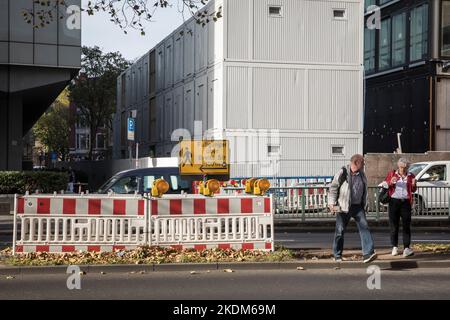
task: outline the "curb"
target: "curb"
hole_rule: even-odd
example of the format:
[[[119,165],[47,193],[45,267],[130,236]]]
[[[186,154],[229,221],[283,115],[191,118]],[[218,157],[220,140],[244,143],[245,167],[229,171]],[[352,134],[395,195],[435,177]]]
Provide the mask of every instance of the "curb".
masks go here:
[[[85,265],[80,266],[80,270],[88,273],[128,273],[132,272],[137,273],[142,272],[146,273],[159,272],[220,271],[218,270],[230,269],[234,271],[285,270],[295,270],[299,267],[303,267],[304,271],[311,270],[352,269],[365,269],[371,265],[375,265],[385,270],[395,270],[425,268],[450,268],[450,260],[435,260],[429,261],[407,260],[385,260],[377,261],[367,264],[357,261],[353,261],[338,263],[331,261],[300,261],[280,262],[265,262],[257,263],[253,262],[229,263],[226,262],[197,264],[172,264],[130,265]],[[44,266],[28,267],[0,266],[0,276],[29,275],[43,274],[48,275],[66,274],[68,265],[62,266]]]

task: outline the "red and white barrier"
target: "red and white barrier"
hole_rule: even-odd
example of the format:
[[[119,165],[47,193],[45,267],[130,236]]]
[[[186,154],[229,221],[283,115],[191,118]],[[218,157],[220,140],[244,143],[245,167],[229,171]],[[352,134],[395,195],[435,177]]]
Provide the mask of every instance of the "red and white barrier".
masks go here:
[[[105,196],[68,196],[56,195],[52,196],[38,195],[27,196],[16,197],[14,232],[14,244],[15,252],[33,252],[37,251],[64,252],[81,250],[86,251],[109,251],[121,248],[130,248],[146,244],[148,223],[145,215],[147,202],[142,196],[119,197]],[[18,222],[20,222],[20,233],[17,239],[17,232]]]
[[[34,196],[26,196],[17,198],[17,214],[58,215],[108,215],[121,216],[125,215],[134,216],[144,216],[145,201],[142,197],[137,198],[133,196],[131,197],[116,197],[106,196],[102,197],[96,196],[53,196],[38,195]]]
[[[220,195],[213,197],[205,197],[200,195],[183,197],[184,196],[171,196],[169,195],[159,199],[152,199],[151,204],[149,207],[151,215],[175,215],[220,214],[232,214],[271,213],[271,205],[270,198],[266,197],[246,196],[226,196]]]
[[[119,249],[131,249],[140,245],[170,246],[178,248],[192,248],[196,249],[217,247],[222,248],[273,250],[273,207],[272,198],[251,196],[219,196],[210,198],[200,195],[168,195],[161,198],[145,198],[141,196],[105,196],[27,195],[16,198],[14,221],[14,237],[13,242],[14,252],[30,252],[111,251]]]
[[[318,209],[322,209],[327,207],[328,188],[294,188],[289,190],[288,188],[286,197],[278,200],[282,202],[283,207],[288,210],[295,210],[302,207],[302,201],[304,201],[304,205],[306,210]]]
[[[165,198],[153,200],[150,208],[151,212],[150,227],[152,231],[151,242],[163,246],[171,246],[187,248],[223,248],[273,250],[273,230],[272,199],[267,197],[243,196],[230,197],[218,196],[213,198],[193,197],[183,199],[168,196]]]

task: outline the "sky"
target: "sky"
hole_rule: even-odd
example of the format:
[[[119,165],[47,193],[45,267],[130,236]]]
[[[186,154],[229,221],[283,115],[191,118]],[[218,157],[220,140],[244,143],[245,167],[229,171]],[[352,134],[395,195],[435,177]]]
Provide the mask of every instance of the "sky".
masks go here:
[[[86,46],[99,46],[104,52],[119,51],[127,60],[134,60],[142,56],[183,23],[183,17],[176,6],[169,8],[158,8],[153,18],[153,22],[146,22],[145,27],[146,36],[142,36],[139,30],[128,28],[128,34],[124,34],[122,30],[111,21],[109,15],[105,13],[96,13],[92,16],[88,16],[84,11],[82,17],[82,44]],[[186,20],[191,17],[188,12],[184,14]],[[83,8],[88,0],[82,0]],[[176,5],[177,0],[173,1]],[[154,3],[150,0],[149,3]]]

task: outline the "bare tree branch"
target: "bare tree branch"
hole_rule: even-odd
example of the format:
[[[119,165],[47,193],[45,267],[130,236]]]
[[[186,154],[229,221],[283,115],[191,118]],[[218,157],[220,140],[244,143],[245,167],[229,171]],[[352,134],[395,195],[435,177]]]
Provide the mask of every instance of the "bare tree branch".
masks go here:
[[[114,23],[126,33],[130,29],[136,30],[145,36],[145,25],[152,21],[157,10],[165,8],[172,7],[176,4],[179,11],[185,22],[185,12],[187,11],[195,20],[199,24],[204,26],[211,21],[216,21],[222,17],[222,10],[221,6],[217,11],[209,11],[206,9],[199,10],[210,0],[90,0],[85,7],[81,7],[81,11],[86,12],[89,16],[99,12],[106,12],[110,18],[110,22]],[[59,7],[68,7],[66,0],[33,0],[37,6],[35,10],[23,10],[23,16],[26,22],[33,25],[34,28],[42,28],[49,24],[57,19],[64,19],[60,14],[58,18]]]

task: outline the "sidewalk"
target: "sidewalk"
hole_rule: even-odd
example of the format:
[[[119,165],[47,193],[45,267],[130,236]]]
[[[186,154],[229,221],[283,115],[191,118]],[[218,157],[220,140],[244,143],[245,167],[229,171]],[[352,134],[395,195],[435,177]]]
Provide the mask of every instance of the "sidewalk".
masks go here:
[[[296,270],[300,272],[309,270],[352,269],[365,269],[371,265],[377,266],[382,270],[397,270],[423,268],[450,268],[450,253],[442,254],[438,254],[430,252],[418,252],[413,257],[404,258],[400,255],[395,257],[391,256],[389,250],[378,250],[378,259],[369,264],[364,264],[361,260],[361,251],[349,250],[344,253],[344,261],[341,263],[337,263],[332,259],[330,250],[308,250],[296,253],[296,258],[291,261],[285,262],[225,262],[203,263],[180,263],[158,264],[136,265],[111,264],[99,265],[81,265],[79,270],[89,273],[138,273],[163,272],[171,271],[178,272],[209,272],[213,271],[230,272],[238,272],[244,270]],[[33,274],[65,274],[67,270],[68,265],[56,266],[8,266],[0,264],[0,276],[28,275]]]

